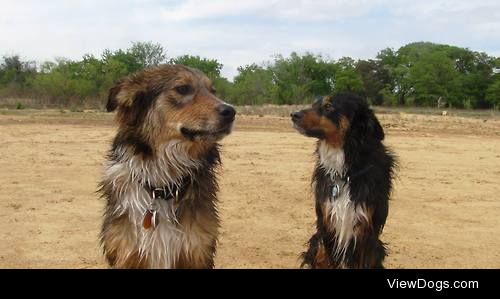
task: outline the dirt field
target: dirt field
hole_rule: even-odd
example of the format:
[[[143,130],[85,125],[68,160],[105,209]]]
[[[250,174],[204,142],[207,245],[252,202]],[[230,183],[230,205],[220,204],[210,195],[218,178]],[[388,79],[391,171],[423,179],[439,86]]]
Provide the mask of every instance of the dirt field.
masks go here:
[[[382,239],[389,244],[390,254],[386,261],[387,268],[500,268],[500,120],[499,116],[469,117],[393,113],[378,115],[386,131],[386,142],[400,158],[399,178],[396,182],[387,223]],[[25,111],[21,112],[0,111],[0,268],[106,268],[97,240],[103,203],[94,192],[101,173],[103,159],[115,131],[110,115],[102,113],[64,113],[57,111]],[[223,170],[221,178],[220,205],[222,228],[216,261],[217,268],[296,268],[299,264],[298,256],[305,248],[305,243],[313,232],[314,212],[309,183],[313,165],[314,140],[303,137],[292,130],[288,119],[274,116],[252,116],[238,115],[235,133],[223,141]]]

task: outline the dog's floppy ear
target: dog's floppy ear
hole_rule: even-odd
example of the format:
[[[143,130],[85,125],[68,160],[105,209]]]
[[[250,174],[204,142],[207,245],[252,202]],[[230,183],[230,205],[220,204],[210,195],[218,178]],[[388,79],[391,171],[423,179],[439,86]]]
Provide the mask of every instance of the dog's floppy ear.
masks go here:
[[[162,92],[162,88],[161,84],[151,84],[151,80],[148,81],[140,74],[124,78],[116,82],[114,86],[109,90],[108,101],[106,107],[108,112],[110,112],[118,109],[117,119],[124,124],[134,126],[142,122],[142,120],[146,117],[147,113],[153,104],[157,96]]]
[[[144,92],[144,87],[137,79],[133,80],[128,78],[124,78],[116,82],[113,87],[110,88],[108,95],[108,101],[106,107],[107,111],[111,112],[115,110],[119,107],[124,107],[128,108],[132,106],[135,98],[139,92]]]
[[[106,107],[107,112],[111,112],[115,110],[118,106],[118,103],[117,96],[121,89],[121,85],[122,83],[123,82],[119,81],[115,83],[115,84],[109,91],[108,95],[108,99]]]
[[[383,140],[385,136],[383,129],[375,115],[372,110],[368,110],[367,121],[367,133],[378,140]]]
[[[364,143],[366,141],[374,139],[380,141],[384,139],[384,133],[383,129],[372,110],[367,107],[362,107],[354,117],[350,130],[355,137],[360,143]]]

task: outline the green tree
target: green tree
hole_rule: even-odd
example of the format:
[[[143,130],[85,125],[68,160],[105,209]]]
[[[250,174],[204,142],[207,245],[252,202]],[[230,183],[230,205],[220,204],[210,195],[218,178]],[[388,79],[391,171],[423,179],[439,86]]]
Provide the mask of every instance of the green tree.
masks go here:
[[[233,84],[221,75],[223,64],[216,60],[186,54],[170,60],[169,63],[179,63],[199,69],[211,78],[220,97],[233,103],[242,104],[261,104],[265,103],[286,104],[306,103],[314,96],[348,91],[361,94],[374,104],[435,106],[437,98],[443,100],[450,106],[472,108],[499,107],[499,76],[500,58],[458,47],[426,42],[418,42],[405,45],[396,50],[389,48],[381,50],[375,60],[362,60],[356,61],[349,57],[343,57],[336,61],[325,59],[321,56],[309,53],[301,54],[293,53],[287,57],[279,55],[266,65],[251,64],[239,68]],[[0,61],[0,97],[27,97],[40,99],[47,103],[64,106],[98,103],[102,107],[111,86],[117,79],[145,68],[166,62],[166,51],[161,45],[150,42],[135,42],[127,49],[105,50],[101,56],[85,55],[79,60],[58,59],[42,63],[38,68],[34,62],[21,59],[19,55],[4,56]]]
[[[435,44],[427,42],[409,43],[396,51],[389,49],[384,49],[377,56],[377,60],[389,73],[389,82],[384,89],[386,96],[388,91],[396,96],[399,104],[412,104],[412,100],[423,105],[433,105],[435,98],[445,96],[448,104],[460,107],[488,107],[489,103],[486,99],[486,91],[492,79],[491,70],[495,64],[494,59],[483,53],[474,52],[467,49],[446,45]]]
[[[154,66],[156,66],[162,63],[165,63],[167,58],[166,52],[162,45],[157,43],[155,44],[150,41],[148,42],[134,42],[131,47],[126,52],[133,56],[140,67],[143,68]]]
[[[5,85],[17,85],[22,86],[25,82],[27,78],[36,74],[36,66],[35,62],[31,61],[22,61],[19,55],[14,55],[10,56],[3,56],[3,63],[0,64],[0,84]]]
[[[389,78],[389,82],[385,86],[383,94],[387,97],[393,98],[397,99],[396,103],[401,105],[404,104],[406,95],[409,91],[410,87],[407,80],[409,67],[408,63],[402,62],[403,58],[399,51],[395,51],[391,48],[387,48],[380,51],[377,56],[377,61],[387,73]],[[389,96],[390,93],[394,96]],[[392,99],[390,102],[393,103]]]
[[[411,94],[414,98],[417,105],[423,105],[432,106],[436,104],[439,98],[443,98],[447,100],[449,95],[455,86],[453,83],[458,74],[453,61],[442,52],[428,52],[419,57],[409,72],[409,82],[412,87]]]
[[[384,95],[382,91],[386,86],[390,84],[390,80],[388,71],[384,68],[382,66],[380,62],[373,60],[359,60],[356,64],[355,70],[360,76],[363,84],[364,96],[372,103],[377,105],[381,105],[384,100]]]
[[[342,69],[337,72],[335,79],[335,86],[334,93],[351,92],[360,94],[364,94],[364,89],[363,82],[359,74],[355,70],[353,67],[348,69]]]
[[[334,93],[351,92],[362,94],[364,93],[364,88],[362,79],[360,75],[356,72],[355,67],[355,62],[352,58],[348,57],[343,57],[337,61],[336,66],[336,72],[334,78]]]
[[[301,56],[294,52],[288,58],[278,55],[275,57],[274,64],[270,66],[273,76],[273,82],[277,85],[278,100],[277,104],[283,104],[302,103],[309,102],[310,98],[319,95],[323,95],[332,93],[334,84],[334,80],[336,69],[336,64],[327,61],[320,56],[316,56],[310,53]]]
[[[278,90],[277,86],[273,83],[273,74],[271,70],[262,67],[255,64],[251,64],[243,67],[239,67],[238,70],[239,74],[234,78],[234,82],[233,93],[231,98],[234,103],[240,105],[258,105],[276,102],[277,98]]]
[[[397,53],[391,48],[385,48],[378,53],[376,57],[382,66],[389,67],[396,67],[399,62],[399,58],[398,60]]]
[[[56,59],[56,65],[50,65],[52,71],[40,74],[33,79],[31,83],[35,94],[39,97],[51,100],[59,105],[69,106],[76,105],[80,106],[84,105],[85,99],[97,96],[98,89],[96,85],[95,74],[86,74],[85,63],[71,60],[61,59]]]
[[[171,59],[169,63],[175,64],[179,64],[195,68],[201,71],[206,74],[209,78],[213,80],[216,78],[220,77],[221,69],[222,71],[223,64],[219,63],[216,59],[201,58],[200,56],[184,55],[176,58]]]
[[[233,93],[233,83],[232,83],[227,79],[223,77],[220,77],[213,79],[213,83],[216,90],[216,93],[218,97],[230,103],[234,103],[231,96]]]
[[[123,67],[123,71],[124,75],[134,73],[144,68],[141,63],[136,56],[127,51],[124,51],[120,49],[116,51],[105,50],[102,55],[102,59],[105,64],[111,63],[112,64],[119,64]]]
[[[500,109],[500,74],[497,74],[495,80],[491,83],[486,92],[486,99],[489,104],[496,109]]]

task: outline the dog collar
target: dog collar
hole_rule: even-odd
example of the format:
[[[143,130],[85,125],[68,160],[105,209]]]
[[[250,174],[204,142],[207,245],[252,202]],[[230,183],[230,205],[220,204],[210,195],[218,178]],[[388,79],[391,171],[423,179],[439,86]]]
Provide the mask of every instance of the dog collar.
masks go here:
[[[342,176],[336,174],[334,180],[338,177],[340,180],[348,183],[357,178],[363,175],[369,171],[373,166],[371,163],[364,168],[354,173],[347,172],[346,175]]]
[[[176,203],[182,198],[189,184],[189,180],[185,177],[180,184],[167,185],[162,187],[155,187],[148,184],[144,187],[153,200],[159,199],[168,201],[174,199]]]
[[[371,163],[364,168],[359,171],[354,173],[354,174],[347,173],[346,175],[342,176],[336,173],[335,174],[332,180],[333,182],[331,189],[332,198],[335,199],[339,196],[341,192],[341,188],[338,181],[342,181],[342,188],[347,184],[351,182],[352,180],[357,178],[368,172],[373,166]]]
[[[164,200],[168,202],[173,207],[174,215],[176,215],[172,217],[168,217],[168,221],[172,223],[177,223],[177,214],[178,204],[183,197],[188,187],[190,180],[185,177],[180,185],[169,185],[161,187],[154,187],[150,185],[144,186],[151,198],[149,205],[144,214],[143,221],[143,227],[146,229],[155,228],[159,223],[158,210],[159,212],[159,204],[157,200]]]
[[[173,199],[178,200],[179,190],[177,187],[169,188],[165,187],[157,188],[158,187],[154,188],[152,186],[150,193],[153,200],[160,199],[168,201],[168,200]]]

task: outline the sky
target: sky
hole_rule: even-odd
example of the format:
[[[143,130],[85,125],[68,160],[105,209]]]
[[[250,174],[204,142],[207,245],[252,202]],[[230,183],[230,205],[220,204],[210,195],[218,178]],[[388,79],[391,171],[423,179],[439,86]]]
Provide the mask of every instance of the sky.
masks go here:
[[[161,44],[166,50],[168,58],[188,54],[219,60],[224,66],[221,74],[230,79],[237,74],[237,66],[270,61],[276,53],[288,56],[291,52],[320,54],[327,58],[336,59],[347,56],[357,59],[373,59],[380,50],[388,47],[396,49],[410,42],[427,41],[458,46],[486,53],[493,56],[500,56],[500,0],[332,0],[328,1],[280,0],[204,0],[108,0],[0,0],[0,55],[18,54],[25,59],[41,62],[61,57],[78,60],[85,54],[99,55],[106,49],[116,50],[129,48],[133,41],[150,41]]]

